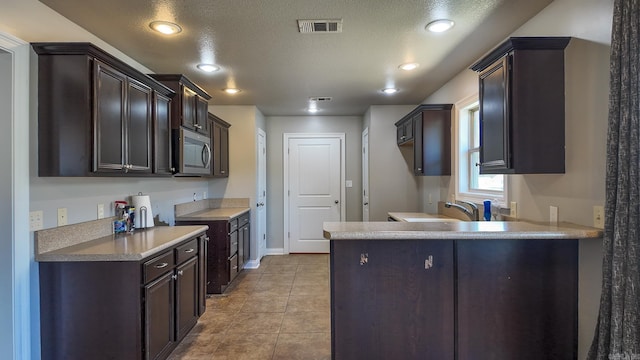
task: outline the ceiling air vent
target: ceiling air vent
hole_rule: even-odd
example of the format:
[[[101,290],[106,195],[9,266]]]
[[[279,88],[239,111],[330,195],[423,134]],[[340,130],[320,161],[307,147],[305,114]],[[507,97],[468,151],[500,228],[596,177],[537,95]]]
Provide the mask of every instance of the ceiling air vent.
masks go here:
[[[321,97],[310,97],[309,99],[310,101],[321,102],[331,101],[333,99],[330,97],[325,96]]]
[[[332,19],[330,20],[297,20],[300,33],[342,33],[342,19]]]

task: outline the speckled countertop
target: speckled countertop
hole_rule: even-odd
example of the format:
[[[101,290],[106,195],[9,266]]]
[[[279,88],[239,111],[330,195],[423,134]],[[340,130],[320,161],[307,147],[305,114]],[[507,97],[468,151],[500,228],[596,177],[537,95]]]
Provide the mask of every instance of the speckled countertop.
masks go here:
[[[208,199],[180,204],[176,204],[174,208],[175,218],[176,221],[206,221],[229,220],[246,212],[250,211],[249,198],[219,198],[215,199]]]
[[[35,254],[36,261],[43,262],[93,261],[138,261],[156,254],[194,236],[206,231],[208,226],[161,226],[137,231],[132,234],[114,234],[107,236],[46,252]]]
[[[463,221],[445,221],[441,222],[327,222],[323,223],[324,237],[330,240],[377,240],[448,239],[572,239],[598,238],[602,237],[602,230],[568,223],[550,224],[542,224],[519,221],[512,222],[494,221],[481,221],[477,222]]]
[[[454,218],[448,216],[437,214],[431,214],[415,212],[389,212],[388,215],[392,218],[397,221],[404,222],[418,222],[421,220],[444,221],[461,221],[460,219]]]
[[[200,221],[229,220],[233,218],[249,211],[250,209],[247,207],[228,207],[226,208],[207,209],[187,214],[180,216],[176,216],[175,221]]]

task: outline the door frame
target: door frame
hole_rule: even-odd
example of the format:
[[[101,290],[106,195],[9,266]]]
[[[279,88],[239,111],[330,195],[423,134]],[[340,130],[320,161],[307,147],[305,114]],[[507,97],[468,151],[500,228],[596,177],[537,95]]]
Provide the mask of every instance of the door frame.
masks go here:
[[[345,168],[346,156],[345,133],[283,133],[283,182],[284,226],[283,230],[284,244],[283,254],[289,254],[290,247],[289,228],[289,219],[291,210],[290,207],[288,190],[289,186],[289,143],[291,139],[316,139],[321,138],[340,139],[340,221],[345,221],[346,217],[346,191],[345,187],[346,177],[346,166]]]
[[[362,135],[362,191],[361,195],[362,207],[362,221],[367,222],[369,221],[370,207],[370,195],[369,190],[370,186],[369,181],[370,181],[369,176],[369,128],[367,127],[363,130]],[[365,212],[367,215],[365,218]],[[365,143],[365,138],[367,139]]]
[[[30,246],[33,240],[29,231],[29,216],[30,200],[29,196],[30,170],[38,171],[30,162],[30,126],[31,120],[29,107],[30,103],[29,99],[38,99],[30,96],[30,44],[3,32],[0,32],[0,50],[10,54],[12,58],[11,71],[12,82],[9,115],[9,123],[5,124],[11,140],[8,144],[2,144],[3,152],[10,154],[10,163],[11,183],[2,185],[3,191],[8,189],[11,193],[9,201],[10,216],[6,219],[10,226],[4,228],[9,234],[9,241],[0,247],[5,254],[10,257],[10,261],[2,261],[0,268],[2,275],[0,282],[3,291],[8,291],[8,296],[2,303],[0,312],[4,314],[8,309],[11,313],[10,320],[0,325],[0,332],[4,334],[0,344],[10,359],[20,359],[39,358],[39,334],[32,334],[33,324],[39,324],[39,300],[37,294],[31,299],[31,288],[38,286],[37,272],[32,274],[33,263]],[[4,280],[9,280],[9,284]]]
[[[256,213],[255,217],[256,221],[256,229],[255,233],[256,243],[256,258],[251,261],[253,268],[259,267],[261,258],[267,253],[266,241],[267,225],[266,216],[267,218],[267,207],[266,192],[264,198],[264,205],[261,204],[262,210],[258,210],[259,205],[256,203]],[[256,137],[257,166],[256,187],[256,201],[260,200],[260,185],[261,157],[265,158],[264,165],[264,185],[265,193],[267,188],[266,165],[266,151],[267,137],[266,132],[262,129],[258,127]],[[260,142],[259,140],[261,136],[264,140],[264,150],[259,147]],[[265,236],[265,246],[263,249],[262,245],[263,239],[260,238],[263,233]],[[264,217],[264,221],[260,221],[260,211],[263,211]]]

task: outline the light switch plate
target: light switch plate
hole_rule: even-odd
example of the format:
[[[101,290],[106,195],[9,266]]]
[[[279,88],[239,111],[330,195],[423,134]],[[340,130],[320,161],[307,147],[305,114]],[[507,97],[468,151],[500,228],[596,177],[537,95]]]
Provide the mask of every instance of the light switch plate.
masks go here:
[[[103,219],[104,217],[104,204],[98,204],[97,207],[97,219]]]
[[[67,225],[67,208],[58,208],[57,211],[57,226],[60,226]]]
[[[345,187],[350,188],[353,186],[352,180],[346,180],[346,182]]]
[[[37,211],[31,211],[29,214],[29,221],[30,231],[34,231],[41,230],[43,227],[43,213],[42,209]]]
[[[558,221],[558,207],[554,206],[550,206],[549,209],[549,221],[552,223],[557,223]]]
[[[510,212],[509,216],[515,218],[517,218],[517,202],[513,201],[511,201],[510,204]]]
[[[597,228],[603,229],[604,227],[604,207],[602,206],[594,206],[593,209],[593,226]]]

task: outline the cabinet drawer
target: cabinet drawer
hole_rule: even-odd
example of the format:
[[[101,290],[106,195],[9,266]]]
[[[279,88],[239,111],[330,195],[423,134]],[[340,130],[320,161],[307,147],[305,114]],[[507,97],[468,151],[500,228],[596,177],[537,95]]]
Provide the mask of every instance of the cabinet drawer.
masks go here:
[[[180,264],[185,261],[194,256],[198,253],[197,249],[198,249],[197,239],[193,239],[187,243],[176,248],[175,250],[176,264]]]
[[[238,228],[239,228],[249,223],[250,217],[249,218],[249,213],[246,213],[238,217]]]
[[[236,231],[234,234],[233,232],[229,238],[229,256],[232,256],[237,253],[238,249],[238,242],[239,244],[238,234]]]
[[[144,282],[145,284],[172,269],[175,266],[173,253],[172,251],[168,251],[144,263],[143,266]]]
[[[238,255],[236,254],[230,258],[229,263],[229,275],[230,273],[229,280],[230,282],[236,277],[239,271],[238,260]]]
[[[238,228],[238,218],[234,218],[229,221],[229,232],[231,233],[237,230]]]

